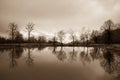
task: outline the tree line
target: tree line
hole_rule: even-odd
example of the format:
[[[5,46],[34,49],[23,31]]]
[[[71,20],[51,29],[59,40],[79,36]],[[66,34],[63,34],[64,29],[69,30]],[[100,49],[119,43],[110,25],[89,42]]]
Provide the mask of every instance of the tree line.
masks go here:
[[[18,29],[18,25],[17,24],[13,22],[14,23],[9,23],[8,27],[9,37],[10,38],[7,38],[0,36],[0,44],[13,43],[42,43],[40,44],[46,43],[50,43],[56,45],[56,44],[63,45],[64,45],[64,41],[66,36],[64,36],[68,33],[69,33],[71,42],[67,43],[68,44],[72,45],[81,44],[87,44],[85,45],[92,44],[109,44],[120,43],[120,35],[119,37],[120,29],[120,25],[119,23],[115,24],[112,20],[107,20],[107,22],[106,20],[102,26],[101,26],[100,30],[93,30],[92,32],[88,31],[86,31],[83,33],[79,35],[79,39],[73,30],[71,30],[68,32],[66,32],[63,30],[60,31],[55,34],[54,34],[53,38],[48,40],[46,36],[40,36],[37,38],[36,38],[33,36],[31,36],[32,31],[34,30],[34,26],[35,24],[31,22],[27,24],[25,29],[26,29],[28,36],[28,38],[27,39],[23,38],[23,34],[20,33]]]

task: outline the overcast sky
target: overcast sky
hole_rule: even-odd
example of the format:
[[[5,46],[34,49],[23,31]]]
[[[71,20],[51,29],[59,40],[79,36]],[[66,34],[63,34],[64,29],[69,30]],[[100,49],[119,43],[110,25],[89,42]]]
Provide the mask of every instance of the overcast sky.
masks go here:
[[[99,28],[106,20],[111,19],[115,22],[120,22],[120,0],[0,0],[0,34],[3,35],[7,35],[8,25],[10,22],[14,22],[18,24],[19,30],[23,33],[25,33],[25,29],[26,25],[28,22],[32,22],[35,24],[35,28],[34,29],[33,34],[37,35],[41,33],[51,34],[60,30],[62,30],[69,31],[67,30],[72,29],[76,32],[81,32],[83,31],[83,27],[85,27],[89,29],[99,29]]]

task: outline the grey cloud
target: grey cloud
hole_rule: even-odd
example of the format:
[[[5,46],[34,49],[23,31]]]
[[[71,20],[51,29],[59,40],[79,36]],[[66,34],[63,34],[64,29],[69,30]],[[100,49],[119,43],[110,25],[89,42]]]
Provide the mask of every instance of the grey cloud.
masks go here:
[[[0,33],[6,32],[9,21],[10,22],[16,22],[19,26],[20,31],[23,27],[24,28],[27,23],[27,22],[31,21],[35,22],[36,26],[36,28],[40,26],[40,29],[44,31],[52,31],[54,32],[59,30],[62,29],[67,29],[71,28],[72,29],[74,25],[74,30],[77,30],[84,26],[88,26],[88,28],[94,29],[94,27],[98,28],[99,26],[103,24],[104,21],[108,19],[112,19],[116,22],[120,22],[120,15],[119,17],[120,11],[120,0],[0,0]],[[51,30],[48,29],[48,27],[51,29]]]

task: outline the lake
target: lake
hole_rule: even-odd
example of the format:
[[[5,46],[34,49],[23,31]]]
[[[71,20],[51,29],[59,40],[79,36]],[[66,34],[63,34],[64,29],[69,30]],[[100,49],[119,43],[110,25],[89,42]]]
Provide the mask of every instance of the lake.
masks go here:
[[[19,47],[15,47],[11,48],[0,48],[0,80],[120,80],[120,52],[113,49],[105,48],[107,47],[102,48],[96,47],[33,47],[35,48],[29,47],[23,47],[25,48]]]

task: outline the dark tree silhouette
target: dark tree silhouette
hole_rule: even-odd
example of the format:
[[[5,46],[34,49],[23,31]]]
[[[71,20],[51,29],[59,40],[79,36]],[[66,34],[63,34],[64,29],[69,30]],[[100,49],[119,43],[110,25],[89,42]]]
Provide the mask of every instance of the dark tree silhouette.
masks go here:
[[[106,39],[106,43],[109,44],[111,43],[111,30],[112,30],[114,26],[114,22],[113,24],[112,20],[107,20],[107,22],[106,20],[104,24],[101,28],[101,30],[105,31],[106,33],[105,37]]]
[[[34,43],[37,42],[36,38],[33,36],[29,38],[31,39],[28,41]]]
[[[20,43],[24,41],[23,36],[18,30],[16,33],[15,39],[15,43],[16,42]]]
[[[6,43],[6,38],[0,36],[0,44]]]
[[[38,39],[38,43],[40,43],[40,45],[43,43],[47,42],[47,40],[45,36],[39,36]]]
[[[80,37],[81,42],[84,44],[85,44],[85,34],[81,34]]]
[[[91,39],[94,43],[98,43],[98,38],[99,32],[97,30],[93,30],[90,37],[91,37]]]
[[[53,44],[55,48],[55,46],[57,41],[56,34],[54,32],[54,36],[52,40],[53,40]]]

